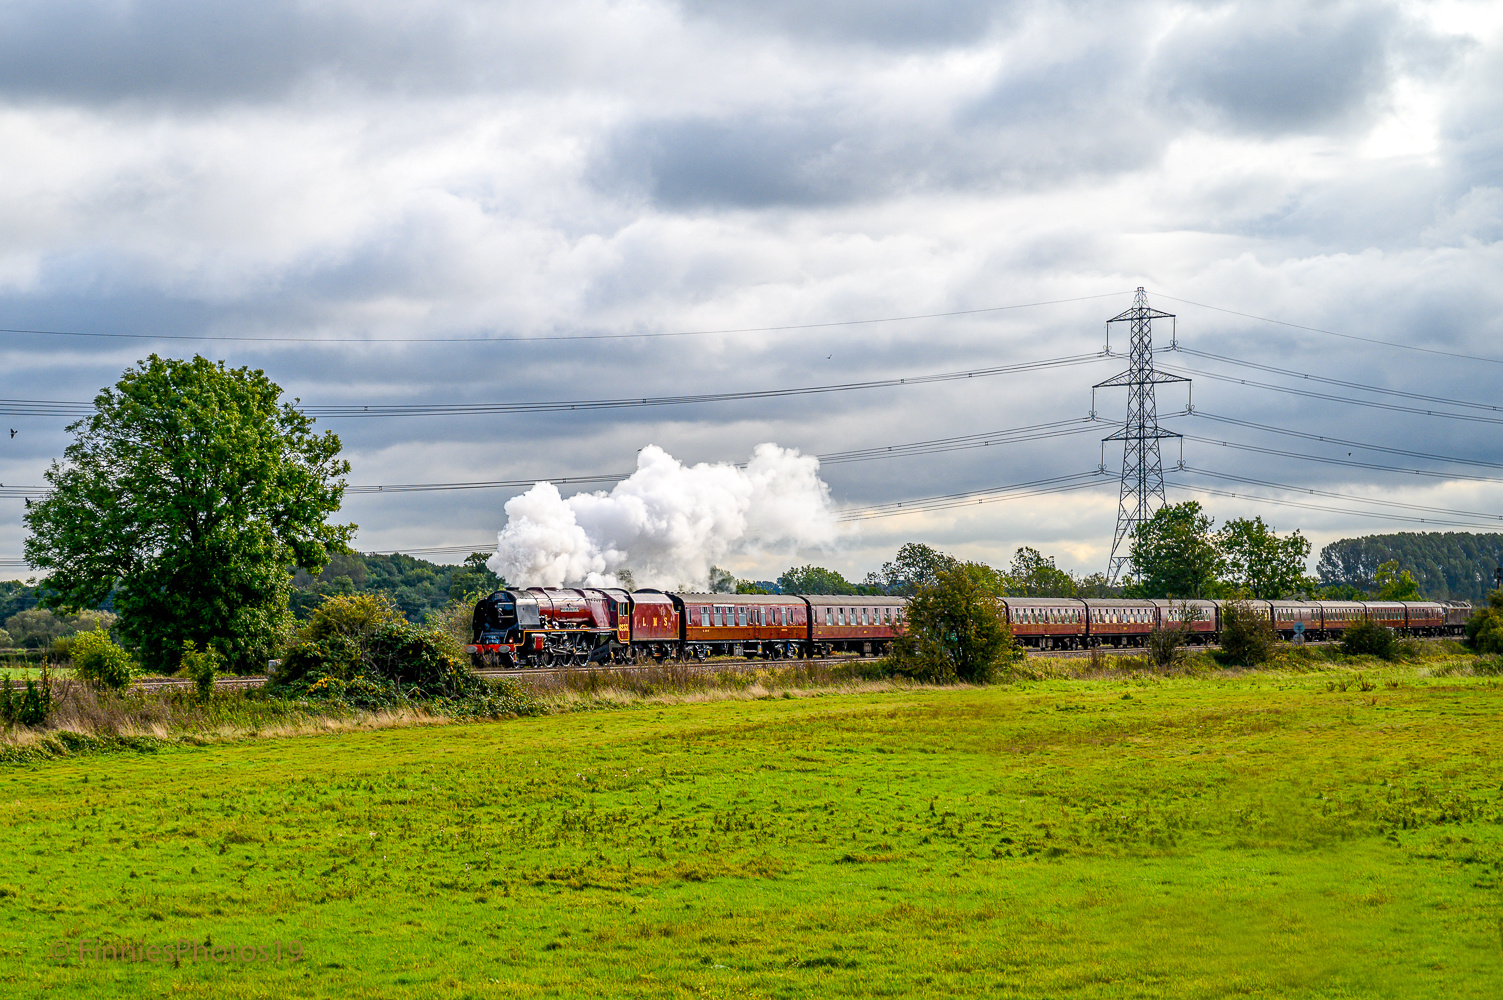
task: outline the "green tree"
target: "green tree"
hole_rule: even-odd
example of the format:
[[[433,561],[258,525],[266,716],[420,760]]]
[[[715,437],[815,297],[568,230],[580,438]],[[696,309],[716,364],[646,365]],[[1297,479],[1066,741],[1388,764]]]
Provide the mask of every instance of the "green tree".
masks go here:
[[[349,464],[339,458],[340,440],[332,433],[314,434],[312,420],[280,400],[281,390],[260,371],[232,369],[197,356],[189,362],[152,356],[94,397],[95,413],[67,428],[75,439],[45,475],[52,491],[27,511],[26,559],[49,573],[44,603],[67,611],[96,606],[110,596],[120,619],[117,630],[147,666],[166,671],[176,667],[184,642],[213,645],[232,670],[247,672],[264,666],[290,623],[288,602],[293,567],[321,568],[331,547],[344,545],[356,526],[328,524],[325,519],[339,509]]]
[[[1001,572],[984,563],[974,562],[966,562],[957,564],[976,584],[995,598],[1005,597],[1009,592],[1011,584],[1007,576]]]
[[[1148,520],[1138,524],[1132,532],[1131,559],[1135,579],[1133,596],[1152,598],[1203,598],[1213,594],[1221,566],[1221,556],[1211,530],[1214,523],[1195,500],[1163,506]]]
[[[957,565],[954,558],[930,546],[920,543],[907,543],[900,547],[893,560],[885,563],[880,571],[869,575],[865,584],[879,589],[882,593],[906,596],[915,593],[919,588],[932,584],[940,572]]]
[[[491,554],[483,552],[474,552],[465,558],[462,564],[464,568],[454,572],[447,589],[448,600],[457,600],[473,594],[490,594],[505,587],[507,583],[485,565]]]
[[[1232,662],[1247,666],[1255,666],[1272,658],[1279,639],[1265,607],[1261,609],[1244,600],[1229,600],[1222,604],[1222,628],[1220,640],[1223,655]]]
[[[1020,654],[1000,603],[975,574],[968,572],[964,564],[955,564],[939,570],[932,581],[918,588],[910,599],[905,616],[905,629],[893,645],[893,662],[897,671],[926,680],[986,683],[993,680],[998,670]]]
[[[1378,600],[1404,601],[1422,599],[1418,583],[1407,569],[1401,569],[1397,560],[1391,560],[1380,565],[1375,572],[1375,582],[1378,588],[1376,596]]]
[[[1008,572],[1008,592],[1019,596],[1068,598],[1078,596],[1078,586],[1074,578],[1068,573],[1057,568],[1052,557],[1045,557],[1035,549],[1024,546],[1017,549]]]
[[[1489,596],[1488,605],[1475,611],[1468,621],[1466,628],[1468,638],[1478,652],[1488,654],[1503,653],[1503,590],[1494,590]]]
[[[799,567],[791,567],[780,576],[777,582],[781,592],[785,594],[854,594],[858,589],[838,572],[827,568],[810,565]]]
[[[1310,552],[1310,542],[1297,531],[1281,539],[1261,517],[1227,520],[1215,537],[1223,559],[1223,571],[1230,584],[1257,599],[1280,599],[1305,593],[1309,582],[1305,574],[1305,565]]]
[[[709,572],[709,591],[715,593],[733,593],[735,586],[735,577],[733,573],[715,566],[711,566]]]

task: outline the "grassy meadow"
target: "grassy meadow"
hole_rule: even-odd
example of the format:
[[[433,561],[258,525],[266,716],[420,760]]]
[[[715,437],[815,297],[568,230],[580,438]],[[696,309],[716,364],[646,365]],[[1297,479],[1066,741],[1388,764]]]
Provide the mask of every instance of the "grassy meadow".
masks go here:
[[[1412,666],[1362,676],[1338,672],[1046,680],[982,689],[911,688],[654,704],[508,720],[243,740],[0,766],[0,991],[6,997],[431,997],[668,996],[1497,997],[1503,985],[1503,686],[1497,677],[1433,677]],[[100,959],[104,945],[156,950],[154,962]]]

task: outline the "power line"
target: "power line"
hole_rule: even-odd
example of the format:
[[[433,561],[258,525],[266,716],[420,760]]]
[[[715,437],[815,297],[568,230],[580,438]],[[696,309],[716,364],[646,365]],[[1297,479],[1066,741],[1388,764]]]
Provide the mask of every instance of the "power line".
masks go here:
[[[1240,385],[1256,387],[1310,398],[1314,398],[1391,411],[1491,424],[1503,424],[1503,417],[1495,418],[1469,414],[1461,414],[1444,411],[1429,410],[1370,400],[1361,400],[1308,390],[1259,382],[1227,375],[1211,373],[1191,368],[1180,369],[1197,376]],[[1165,367],[1168,372],[1177,370]]]
[[[755,327],[607,334],[567,334],[522,336],[428,337],[317,337],[157,334],[71,331],[38,329],[0,328],[0,333],[56,337],[209,342],[248,342],[295,343],[308,345],[402,343],[422,344],[461,343],[537,343],[542,342],[631,340],[800,331],[970,316],[1086,301],[1123,295],[1128,292],[1112,292],[1093,295],[934,313]]]
[[[1184,439],[1233,449],[1296,459],[1317,463],[1400,473],[1447,480],[1463,480],[1488,483],[1503,483],[1503,479],[1455,473],[1395,467],[1353,460],[1310,455],[1305,453],[1288,451],[1221,440],[1186,433]]]
[[[1381,506],[1461,517],[1475,517],[1503,522],[1503,514],[1469,511],[1377,499],[1244,477],[1181,465],[1181,470],[1223,480],[1278,489],[1305,494]]]
[[[1179,352],[1243,367],[1256,369],[1287,377],[1319,382],[1358,390],[1450,405],[1483,409],[1495,412],[1503,412],[1503,406],[1423,394],[1320,376],[1206,352],[1180,346]]]
[[[1252,314],[1175,297],[1161,291],[1156,294],[1173,301],[1258,321],[1381,346],[1461,359],[1497,364],[1503,364],[1503,359],[1446,351],[1349,334]]]
[[[1496,530],[1496,525],[1475,524],[1376,512],[1354,511],[1349,508],[1320,505],[1245,494],[1192,484],[1186,488],[1211,495],[1311,510],[1358,516],[1381,520],[1442,526],[1480,529],[1490,531]]]
[[[1016,497],[1061,492],[1098,485],[1105,480],[1106,473],[1099,470],[1043,479],[1015,485],[988,488],[843,509],[840,513],[841,522],[856,521],[916,512],[929,511],[1011,499]]]
[[[409,416],[483,415],[488,414],[584,411],[768,399],[949,382],[1088,364],[1104,359],[1104,355],[1092,353],[975,369],[914,376],[790,388],[704,394],[593,400],[560,400],[531,402],[454,404],[359,404],[311,405],[298,407],[305,415],[329,418],[355,418]],[[39,416],[85,416],[94,411],[92,403],[0,399],[0,413]]]
[[[1304,439],[1411,457],[1490,468],[1503,469],[1503,463],[1456,457],[1359,442],[1323,435],[1299,431],[1213,414],[1197,409],[1190,415],[1196,417]]]

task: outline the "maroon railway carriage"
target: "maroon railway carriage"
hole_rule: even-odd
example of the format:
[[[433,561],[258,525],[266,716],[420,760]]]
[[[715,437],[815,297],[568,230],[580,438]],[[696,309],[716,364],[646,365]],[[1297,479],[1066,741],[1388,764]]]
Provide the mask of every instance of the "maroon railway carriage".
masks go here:
[[[685,655],[702,661],[713,655],[759,656],[771,659],[793,658],[803,654],[808,632],[807,604],[800,598],[789,595],[741,595],[721,593],[667,594],[678,610],[681,627],[680,639]]]
[[[1203,599],[1151,599],[1151,603],[1157,608],[1159,625],[1167,627],[1178,622],[1181,615],[1187,615],[1190,632],[1187,643],[1195,645],[1210,645],[1219,641],[1219,627],[1218,608],[1216,602]]]
[[[1267,604],[1275,630],[1281,638],[1287,641],[1293,639],[1297,635],[1312,639],[1322,628],[1322,618],[1320,608],[1316,603],[1284,600],[1263,601],[1254,602],[1254,604]]]
[[[1320,608],[1321,618],[1320,639],[1339,639],[1347,628],[1366,619],[1366,612],[1362,603],[1355,601],[1319,601],[1314,603]]]
[[[1087,640],[1086,605],[1081,600],[1053,598],[1010,596],[1002,600],[1012,634],[1023,645],[1042,649],[1059,648],[1081,648]]]
[[[1403,603],[1395,601],[1363,601],[1363,605],[1369,621],[1389,628],[1401,634],[1405,629],[1407,624],[1407,613]]]
[[[1445,608],[1440,602],[1414,601],[1405,601],[1406,617],[1406,633],[1412,636],[1436,636],[1444,634],[1445,618]]]
[[[1158,620],[1158,608],[1149,600],[1106,599],[1089,601],[1088,628],[1090,646],[1143,646]]]
[[[807,602],[810,618],[808,645],[810,655],[827,655],[832,652],[856,652],[870,655],[883,653],[898,634],[906,604],[906,599],[884,596],[872,597],[848,595],[801,595],[801,600]]]

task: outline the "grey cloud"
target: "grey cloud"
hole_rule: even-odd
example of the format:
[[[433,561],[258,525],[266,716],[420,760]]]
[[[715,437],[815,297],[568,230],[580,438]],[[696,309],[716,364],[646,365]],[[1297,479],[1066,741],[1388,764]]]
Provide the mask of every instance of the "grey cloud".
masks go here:
[[[14,98],[84,102],[161,101],[189,106],[225,100],[276,100],[302,86],[343,80],[377,91],[459,89],[488,84],[534,85],[547,68],[568,64],[567,37],[556,48],[526,37],[533,25],[546,34],[548,18],[519,19],[511,7],[463,1],[414,7],[397,3],[309,3],[296,0],[221,0],[212,4],[187,0],[50,0],[6,4],[0,15],[0,92]]]
[[[1259,4],[1223,8],[1208,19],[1193,20],[1164,39],[1157,52],[1155,68],[1166,102],[1221,122],[1237,130],[1261,134],[1314,131],[1342,125],[1360,117],[1389,84],[1389,49],[1401,24],[1398,13],[1387,5],[1346,3],[1314,8],[1301,4],[1288,13]]]
[[[1136,90],[1137,67],[1095,51],[1037,69],[1003,74],[983,96],[936,110],[930,119],[889,117],[883,109],[830,104],[786,110],[742,110],[726,115],[639,120],[621,129],[606,143],[593,168],[595,182],[606,191],[620,186],[639,190],[659,204],[677,209],[836,205],[921,192],[960,190],[979,192],[1050,186],[1093,174],[1110,174],[1142,167],[1158,158],[1166,132],[1147,128],[1144,114],[1125,97]]]
[[[723,21],[736,25],[824,42],[873,44],[893,48],[917,48],[967,43],[986,33],[996,22],[1009,19],[1016,9],[1027,4],[992,0],[681,0],[681,7],[691,15]]]

